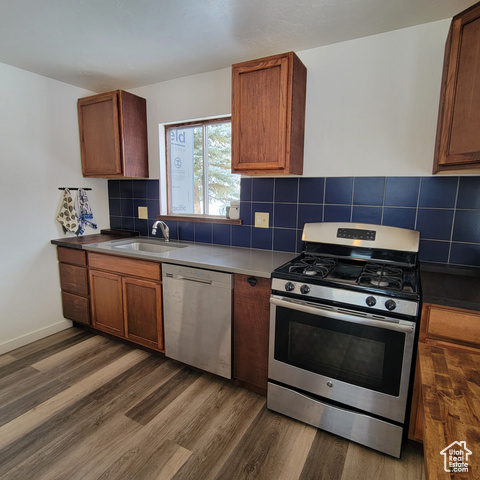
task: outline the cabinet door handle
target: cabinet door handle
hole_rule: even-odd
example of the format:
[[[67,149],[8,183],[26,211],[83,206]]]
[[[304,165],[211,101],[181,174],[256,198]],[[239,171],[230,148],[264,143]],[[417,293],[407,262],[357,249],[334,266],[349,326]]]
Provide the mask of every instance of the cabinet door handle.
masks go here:
[[[247,280],[251,287],[252,285],[252,287],[256,286],[257,282],[257,279],[256,278],[252,276],[253,277],[249,277]]]

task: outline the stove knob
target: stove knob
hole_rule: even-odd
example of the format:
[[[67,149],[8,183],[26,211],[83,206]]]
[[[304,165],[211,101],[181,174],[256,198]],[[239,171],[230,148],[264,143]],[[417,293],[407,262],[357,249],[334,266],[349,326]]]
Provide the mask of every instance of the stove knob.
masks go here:
[[[303,294],[308,294],[310,291],[310,287],[307,285],[302,285],[300,288],[300,292]]]
[[[369,296],[366,298],[366,302],[367,306],[372,307],[376,305],[376,301],[375,297],[371,296]]]
[[[291,292],[289,291],[293,291],[295,289],[295,285],[291,282],[287,282],[285,285],[285,290]]]
[[[387,310],[392,311],[396,308],[396,304],[394,300],[393,300],[390,299],[385,302],[385,306]]]

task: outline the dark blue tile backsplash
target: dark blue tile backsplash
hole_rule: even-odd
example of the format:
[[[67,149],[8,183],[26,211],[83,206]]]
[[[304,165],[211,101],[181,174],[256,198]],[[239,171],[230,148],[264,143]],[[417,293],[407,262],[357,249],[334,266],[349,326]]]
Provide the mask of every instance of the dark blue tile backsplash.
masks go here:
[[[240,213],[243,225],[231,225],[175,221],[168,221],[172,239],[290,252],[301,252],[301,235],[304,222],[357,222],[379,224],[419,230],[421,238],[420,247],[420,260],[455,265],[480,266],[480,176],[451,176],[445,177],[365,177],[311,178],[307,177],[253,178],[241,178]],[[111,228],[134,229],[144,236],[151,235],[151,228],[160,210],[159,180],[109,180],[108,185]],[[269,229],[253,228],[255,212],[269,212],[270,224]],[[137,218],[138,206],[148,206],[148,220]]]

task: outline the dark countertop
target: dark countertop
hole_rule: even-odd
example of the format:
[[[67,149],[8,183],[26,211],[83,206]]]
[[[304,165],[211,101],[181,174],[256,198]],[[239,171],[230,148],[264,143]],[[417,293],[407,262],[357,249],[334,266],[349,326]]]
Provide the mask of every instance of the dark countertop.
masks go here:
[[[480,311],[480,269],[473,267],[456,267],[427,264],[421,264],[421,274],[422,296],[423,302],[465,309]]]
[[[130,250],[114,249],[111,243],[112,240],[118,240],[122,238],[116,231],[101,231],[101,233],[78,238],[74,237],[67,237],[50,241],[54,245],[106,254],[112,254],[146,260],[164,262],[233,273],[269,278],[274,269],[292,259],[296,254],[291,253],[208,244],[184,242],[186,248],[179,248],[162,253],[154,253],[146,251],[139,252]]]
[[[138,232],[134,232],[122,230],[101,230],[101,233],[76,237],[68,236],[62,238],[51,240],[52,244],[69,248],[82,249],[83,245],[113,240],[117,240],[121,238],[139,236]]]

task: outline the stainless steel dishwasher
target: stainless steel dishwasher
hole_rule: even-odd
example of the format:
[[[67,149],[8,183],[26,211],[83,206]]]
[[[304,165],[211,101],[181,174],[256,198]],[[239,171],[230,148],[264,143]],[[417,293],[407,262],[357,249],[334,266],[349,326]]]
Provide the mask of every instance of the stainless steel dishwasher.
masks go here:
[[[226,273],[163,263],[162,268],[165,345],[165,356],[226,378],[232,378],[232,317],[233,275]]]

